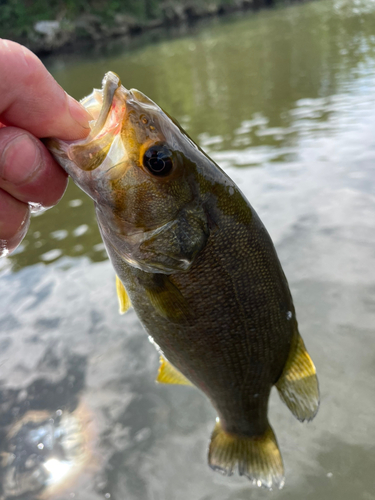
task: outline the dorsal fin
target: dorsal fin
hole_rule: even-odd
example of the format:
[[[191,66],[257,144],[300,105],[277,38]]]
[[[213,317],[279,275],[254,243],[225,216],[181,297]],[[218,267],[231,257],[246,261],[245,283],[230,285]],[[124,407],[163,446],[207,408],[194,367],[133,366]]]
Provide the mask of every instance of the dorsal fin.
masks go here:
[[[297,331],[293,340],[289,356],[283,372],[276,384],[280,397],[298,420],[302,421],[306,420],[311,421],[315,416],[319,407],[319,387],[315,367],[306,349],[300,334]]]
[[[161,383],[170,384],[189,385],[193,384],[180,372],[172,365],[162,356],[160,356],[160,364],[158,374],[155,382]]]
[[[119,302],[119,310],[120,314],[124,314],[131,306],[131,302],[129,297],[126,291],[124,286],[116,274],[116,289]]]

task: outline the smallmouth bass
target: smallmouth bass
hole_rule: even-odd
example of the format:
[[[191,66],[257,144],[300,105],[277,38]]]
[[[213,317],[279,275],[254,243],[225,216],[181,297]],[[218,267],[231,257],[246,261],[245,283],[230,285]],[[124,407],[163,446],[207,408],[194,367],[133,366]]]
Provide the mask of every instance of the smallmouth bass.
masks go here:
[[[162,356],[157,381],[163,383],[193,384],[208,396],[218,415],[209,446],[208,461],[212,469],[231,475],[236,468],[258,486],[282,488],[284,481],[284,468],[277,442],[267,417],[268,400],[272,386],[276,386],[282,400],[300,421],[313,419],[319,407],[319,391],[315,368],[300,336],[291,294],[271,239],[256,213],[232,180],[202,151],[173,119],[140,91],[124,89],[117,75],[110,72],[105,75],[102,90],[95,90],[81,102],[93,117],[90,134],[86,139],[73,142],[49,139],[46,143],[54,157],[73,179],[94,201],[99,228],[109,256],[117,274],[117,290],[122,312],[132,304],[145,329],[158,346]]]

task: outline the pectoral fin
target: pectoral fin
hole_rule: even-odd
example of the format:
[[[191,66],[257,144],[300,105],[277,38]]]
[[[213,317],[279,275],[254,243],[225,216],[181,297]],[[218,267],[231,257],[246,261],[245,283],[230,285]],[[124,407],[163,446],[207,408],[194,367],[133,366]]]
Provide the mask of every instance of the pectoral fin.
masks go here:
[[[131,306],[131,303],[128,295],[121,281],[116,274],[116,286],[117,294],[119,302],[119,310],[120,314],[124,314]]]
[[[288,359],[283,372],[276,385],[281,399],[288,407],[296,418],[301,421],[313,419],[317,412],[319,407],[319,387],[315,367],[306,349],[303,340],[297,331],[293,341]]]
[[[160,383],[171,384],[188,385],[192,385],[190,381],[182,374],[162,356],[160,356],[160,365],[157,377],[156,382]]]
[[[152,286],[148,285],[145,289],[146,295],[158,314],[166,318],[170,321],[176,323],[186,322],[191,315],[187,301],[176,286],[171,282],[168,276],[159,274],[155,276]]]

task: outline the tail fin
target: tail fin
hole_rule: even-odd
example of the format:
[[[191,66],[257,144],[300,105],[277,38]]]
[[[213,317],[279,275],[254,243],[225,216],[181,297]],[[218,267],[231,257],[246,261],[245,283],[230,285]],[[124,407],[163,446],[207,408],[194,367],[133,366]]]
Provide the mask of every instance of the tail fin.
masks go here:
[[[296,418],[302,421],[306,420],[310,421],[314,418],[319,408],[319,387],[315,367],[306,349],[301,336],[297,333],[291,347],[290,354],[283,372],[276,384],[280,397]]]
[[[237,435],[227,432],[223,430],[219,420],[217,420],[211,439],[208,458],[209,464],[212,469],[220,471],[226,475],[232,475],[237,464],[239,475],[244,475],[251,480],[254,485],[261,486],[271,489],[274,487],[282,488],[284,484],[284,470],[281,456],[275,436],[272,429],[269,424],[267,430],[263,435],[250,437]]]

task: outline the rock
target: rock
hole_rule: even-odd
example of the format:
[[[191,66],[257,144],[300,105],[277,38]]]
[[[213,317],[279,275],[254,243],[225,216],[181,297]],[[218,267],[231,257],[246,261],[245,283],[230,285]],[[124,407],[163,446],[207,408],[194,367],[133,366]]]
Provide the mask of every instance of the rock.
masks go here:
[[[252,8],[254,5],[254,1],[252,0],[242,0],[242,7],[245,9]]]
[[[162,14],[164,21],[168,24],[172,24],[181,23],[186,21],[185,7],[182,5],[177,5],[166,3],[161,6]]]
[[[154,19],[149,21],[145,24],[145,28],[149,29],[153,29],[161,27],[163,24],[163,20],[161,19]]]
[[[139,23],[136,18],[130,15],[121,13],[117,13],[114,17],[114,21],[116,25],[122,26],[126,26],[130,28],[137,26]]]
[[[60,21],[57,21],[46,20],[42,21],[39,21],[34,24],[34,30],[38,33],[42,34],[51,39],[55,37],[56,35],[60,30]]]
[[[218,11],[219,6],[218,5],[214,3],[211,3],[206,5],[206,9],[207,15],[212,16],[212,15],[216,15]]]
[[[95,15],[86,13],[78,17],[75,22],[75,27],[77,31],[82,33],[82,31],[87,35],[94,40],[100,40],[102,37],[102,30],[103,26],[100,17]]]
[[[134,17],[130,15],[121,13],[117,13],[114,17],[114,22],[118,29],[122,30],[127,33],[132,34],[136,34],[142,32],[145,26],[145,24],[141,22]]]
[[[107,29],[106,34],[106,35],[110,37],[113,36],[117,37],[118,36],[123,36],[128,35],[130,31],[128,26],[126,25],[114,25]]]
[[[193,21],[205,16],[206,14],[206,9],[204,9],[192,3],[185,6],[184,11],[185,11],[185,15],[188,20]]]
[[[36,22],[33,27],[34,31],[30,35],[30,40],[35,51],[45,52],[49,52],[57,49],[68,43],[72,37],[73,27],[68,23],[63,21],[49,20]]]

